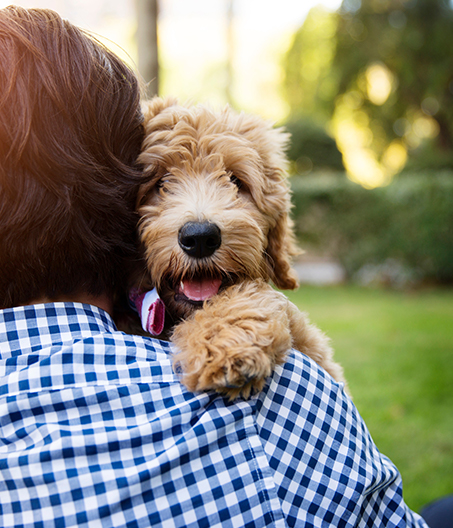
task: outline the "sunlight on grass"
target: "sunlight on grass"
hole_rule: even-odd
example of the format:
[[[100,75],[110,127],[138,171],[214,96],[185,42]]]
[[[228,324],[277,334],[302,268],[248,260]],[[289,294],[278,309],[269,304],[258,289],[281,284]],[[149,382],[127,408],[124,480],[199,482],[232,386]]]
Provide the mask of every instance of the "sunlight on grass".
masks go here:
[[[452,491],[453,483],[453,291],[420,291],[408,293],[347,287],[317,288],[303,286],[296,292],[285,293],[331,338],[337,360],[343,365],[355,403],[364,419],[379,449],[397,465],[403,476],[405,500],[414,511],[434,499]]]

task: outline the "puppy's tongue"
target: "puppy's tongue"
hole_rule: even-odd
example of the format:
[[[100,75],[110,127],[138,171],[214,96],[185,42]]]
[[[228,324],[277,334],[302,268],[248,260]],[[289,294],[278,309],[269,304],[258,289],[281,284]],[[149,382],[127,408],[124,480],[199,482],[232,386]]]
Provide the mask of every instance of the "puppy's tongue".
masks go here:
[[[214,279],[203,278],[205,279],[198,279],[186,280],[182,281],[180,285],[180,289],[181,293],[185,295],[189,299],[195,301],[203,301],[212,297],[217,294],[221,284],[221,280],[213,278]]]

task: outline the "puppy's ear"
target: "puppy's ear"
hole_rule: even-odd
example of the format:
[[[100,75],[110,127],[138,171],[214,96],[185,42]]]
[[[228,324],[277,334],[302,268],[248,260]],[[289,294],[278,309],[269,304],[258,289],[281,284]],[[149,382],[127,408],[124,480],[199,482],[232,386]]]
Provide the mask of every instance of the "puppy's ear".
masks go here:
[[[150,121],[168,107],[175,106],[178,104],[176,99],[172,97],[161,98],[157,96],[149,100],[143,101],[141,105],[144,116],[144,123],[145,129]]]
[[[165,112],[168,108],[176,107],[178,103],[176,99],[171,97],[165,98],[155,97],[142,103],[142,110],[144,117],[145,138],[142,145],[142,151],[137,161],[143,166],[143,179],[139,191],[137,204],[138,208],[146,202],[149,191],[154,187],[156,176],[162,168],[163,158],[163,153],[160,144],[163,142],[158,137],[162,132],[171,128],[174,120],[171,112]]]
[[[299,285],[297,276],[291,264],[292,258],[301,253],[296,244],[292,226],[292,222],[287,212],[283,212],[277,219],[275,226],[269,231],[268,238],[268,245],[265,256],[267,262],[269,275],[271,280],[278,288],[285,289],[296,289]]]
[[[291,207],[290,191],[287,178],[287,164],[286,150],[290,137],[282,128],[274,128],[271,123],[265,121],[258,117],[245,114],[238,115],[236,126],[239,132],[251,142],[259,156],[264,182],[253,186],[251,193],[260,210],[270,219],[271,228],[268,234],[268,244],[265,255],[268,276],[277,287],[284,289],[296,289],[299,285],[296,273],[291,265],[292,258],[302,252],[297,247],[292,224],[289,214]]]

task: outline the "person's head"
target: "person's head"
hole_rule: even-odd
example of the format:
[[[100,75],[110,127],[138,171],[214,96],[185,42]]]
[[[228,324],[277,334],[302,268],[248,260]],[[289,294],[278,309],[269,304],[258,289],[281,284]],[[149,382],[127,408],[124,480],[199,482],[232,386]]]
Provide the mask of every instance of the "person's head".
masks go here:
[[[52,11],[11,6],[0,10],[0,308],[26,304],[43,297],[52,300],[83,292],[92,295],[111,295],[125,279],[126,262],[133,254],[136,218],[134,210],[137,188],[141,173],[136,163],[143,137],[139,84],[133,72],[115,55],[93,38]]]

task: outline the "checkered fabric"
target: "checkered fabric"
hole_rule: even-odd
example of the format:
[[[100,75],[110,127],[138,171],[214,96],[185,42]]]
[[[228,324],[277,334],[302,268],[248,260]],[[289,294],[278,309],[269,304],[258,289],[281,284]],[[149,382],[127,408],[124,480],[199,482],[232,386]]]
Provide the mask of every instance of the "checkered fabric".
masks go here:
[[[250,400],[231,403],[213,393],[191,394],[181,385],[171,368],[171,344],[118,332],[109,316],[100,309],[83,304],[58,303],[21,307],[0,312],[0,526],[4,528],[125,527],[262,527],[266,526],[341,527],[395,527],[427,525],[403,503],[399,473],[389,460],[378,452],[354,406],[340,387],[310,360],[298,352],[291,353],[286,364],[276,370],[264,391]]]

